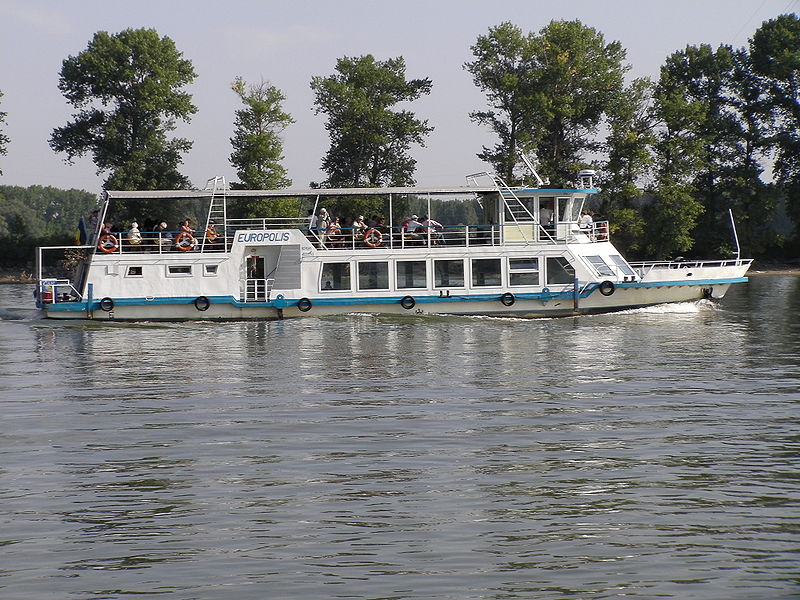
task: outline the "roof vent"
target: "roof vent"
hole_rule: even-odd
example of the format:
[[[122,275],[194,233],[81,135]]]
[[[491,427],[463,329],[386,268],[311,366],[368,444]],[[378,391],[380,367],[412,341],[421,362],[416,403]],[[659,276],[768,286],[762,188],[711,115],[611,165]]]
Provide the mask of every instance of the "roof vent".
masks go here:
[[[596,175],[596,170],[586,169],[578,172],[579,187],[583,189],[588,189],[593,188],[593,180]]]

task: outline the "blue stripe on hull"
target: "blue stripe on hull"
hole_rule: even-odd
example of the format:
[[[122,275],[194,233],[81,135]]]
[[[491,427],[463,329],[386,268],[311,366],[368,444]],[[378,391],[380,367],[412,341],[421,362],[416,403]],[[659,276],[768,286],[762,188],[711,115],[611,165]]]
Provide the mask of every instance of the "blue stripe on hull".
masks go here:
[[[413,295],[416,303],[440,303],[490,301],[497,300],[502,293],[498,292],[487,294],[456,294],[448,296],[430,295],[415,296],[412,289],[402,296],[376,296],[343,298],[329,297],[310,298],[315,306],[354,306],[370,304],[396,304],[406,295]],[[614,285],[619,289],[693,286],[693,287],[739,283],[748,281],[747,276],[738,278],[645,282],[621,282]],[[230,296],[207,296],[211,304],[227,304],[239,308],[261,308],[266,307],[280,309],[295,305],[300,298],[288,298],[278,297],[268,302],[242,302]],[[195,301],[194,297],[165,297],[161,298],[113,298],[115,307],[131,306],[176,305],[192,305]],[[101,311],[99,299],[89,302],[62,302],[46,305],[47,312],[70,312]],[[535,300],[544,302],[561,299],[566,300],[576,298],[573,290],[559,292],[527,292],[514,293],[516,300]],[[598,289],[600,283],[591,283],[578,295],[582,299],[587,298]]]

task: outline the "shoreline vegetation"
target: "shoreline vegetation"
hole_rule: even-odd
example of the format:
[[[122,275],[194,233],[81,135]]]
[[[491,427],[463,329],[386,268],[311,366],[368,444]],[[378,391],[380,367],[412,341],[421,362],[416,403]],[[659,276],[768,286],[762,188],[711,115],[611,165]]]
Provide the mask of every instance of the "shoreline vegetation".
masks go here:
[[[785,263],[766,261],[760,261],[756,260],[747,275],[749,276],[756,275],[785,274],[800,275],[800,263],[796,261],[789,263]],[[0,267],[0,284],[17,284],[36,283],[36,278],[30,269],[24,268]]]

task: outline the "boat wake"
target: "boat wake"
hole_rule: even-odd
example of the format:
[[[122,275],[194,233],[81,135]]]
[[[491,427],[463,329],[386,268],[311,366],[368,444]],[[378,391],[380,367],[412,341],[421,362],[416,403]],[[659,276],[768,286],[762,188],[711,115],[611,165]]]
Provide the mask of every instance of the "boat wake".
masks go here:
[[[21,321],[30,320],[34,320],[42,318],[41,311],[37,309],[19,308],[12,308],[0,307],[0,321],[4,321],[17,320]]]
[[[694,314],[709,311],[713,311],[718,310],[719,305],[713,301],[707,300],[700,300],[686,302],[667,304],[624,310],[615,314],[648,314],[655,315],[678,314]]]

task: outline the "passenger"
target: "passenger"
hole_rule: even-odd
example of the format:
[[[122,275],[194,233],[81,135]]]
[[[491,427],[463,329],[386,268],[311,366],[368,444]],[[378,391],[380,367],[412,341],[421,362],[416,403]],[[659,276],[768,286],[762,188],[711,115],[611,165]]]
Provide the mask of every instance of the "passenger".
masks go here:
[[[422,241],[421,234],[424,230],[422,223],[419,222],[418,216],[414,214],[410,217],[408,221],[404,222],[403,231],[403,235],[406,240],[413,243],[415,242]]]
[[[194,236],[194,232],[190,226],[191,222],[188,218],[181,221],[178,232],[175,238],[175,248],[183,251],[192,250],[196,247],[197,241]]]
[[[219,246],[219,241],[220,235],[216,229],[216,225],[215,221],[211,220],[205,232],[206,242],[209,246],[214,247]]]
[[[355,220],[352,225],[353,233],[353,237],[354,241],[360,241],[364,239],[364,234],[368,228],[367,224],[364,221],[364,215],[359,215]]]
[[[539,213],[540,225],[546,229],[553,229],[553,221],[554,211],[552,207],[552,203],[548,203],[540,207]]]
[[[92,239],[97,233],[100,225],[99,209],[95,209],[91,211],[89,219],[89,235]]]
[[[431,240],[434,245],[439,245],[444,243],[443,233],[442,232],[443,228],[442,224],[428,217],[428,215],[424,215],[421,223],[424,229],[425,234],[430,235]]]
[[[591,230],[593,226],[593,219],[591,215],[588,211],[583,211],[579,220],[579,225],[580,229],[587,230]]]
[[[143,239],[140,231],[137,222],[132,222],[131,227],[127,234],[128,243],[132,246],[131,250],[141,250],[142,242]]]
[[[316,226],[317,226],[317,232],[321,243],[324,244],[326,240],[326,233],[331,223],[331,219],[328,212],[325,208],[321,208],[320,211]]]
[[[167,231],[167,222],[161,221],[155,226],[154,231],[154,240],[155,244],[162,248],[171,244],[172,242],[169,234]]]
[[[333,218],[333,219],[328,226],[325,233],[325,240],[332,246],[339,247],[342,243],[341,227],[339,222],[341,220],[338,216]]]

